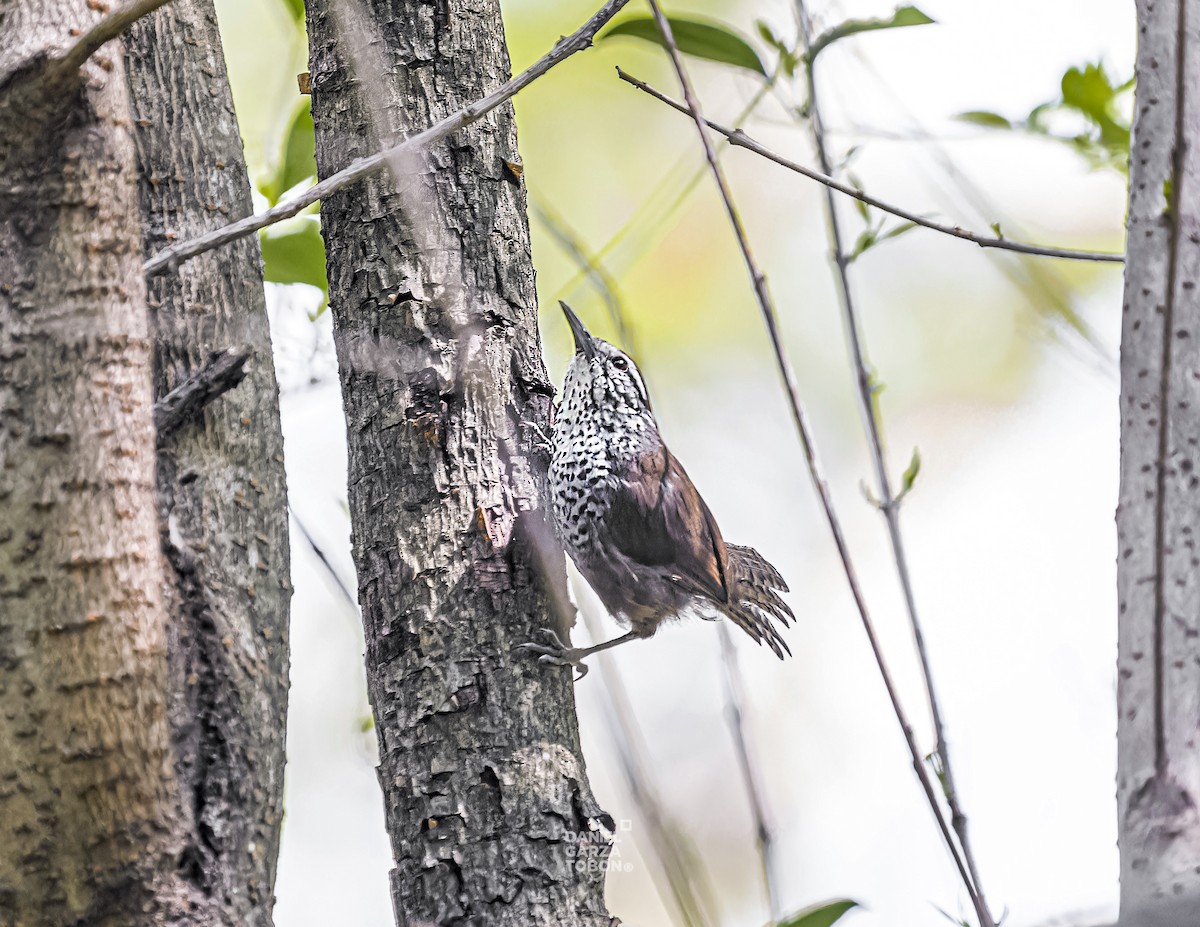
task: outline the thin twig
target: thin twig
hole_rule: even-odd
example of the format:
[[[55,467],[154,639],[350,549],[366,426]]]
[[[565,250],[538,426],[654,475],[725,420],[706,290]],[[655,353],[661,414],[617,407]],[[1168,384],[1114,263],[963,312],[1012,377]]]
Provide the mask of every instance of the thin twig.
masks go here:
[[[745,694],[736,649],[726,623],[721,621],[718,626],[725,681],[726,708],[735,748],[755,823],[756,838],[765,889],[772,923],[778,923],[783,916],[773,834],[764,784],[750,748],[744,715]]]
[[[714,912],[715,907],[706,889],[711,882],[701,869],[696,854],[687,841],[672,824],[654,782],[641,733],[624,683],[609,653],[600,653],[596,657],[607,698],[607,719],[625,783],[644,823],[653,852],[652,860],[658,864],[670,898],[685,927],[716,927],[719,921]],[[579,609],[592,640],[601,640],[602,636],[595,611],[585,606]],[[660,897],[667,903],[668,895],[658,885]]]
[[[867,366],[858,317],[848,274],[849,260],[844,249],[842,232],[832,188],[826,185],[826,212],[836,270],[836,281],[851,360],[854,368],[856,389],[875,472],[880,511],[884,517],[911,630],[919,657],[924,685],[935,734],[935,753],[938,759],[940,778],[953,825],[970,877],[971,899],[982,927],[993,927],[994,922],[985,897],[968,834],[967,819],[959,802],[930,660],[916,604],[911,574],[899,521],[900,501],[894,494],[888,469],[872,378]],[[811,56],[805,69],[807,86],[809,126],[821,170],[827,175],[831,173],[831,163],[825,136]],[[812,47],[813,31],[805,0],[795,0],[801,35],[806,50]]]
[[[184,423],[198,414],[202,408],[215,399],[237,386],[246,377],[245,366],[250,356],[250,350],[231,348],[211,354],[204,367],[183,381],[154,404],[153,411],[158,446],[162,447],[169,437]]]
[[[295,525],[313,553],[325,569],[344,599],[357,614],[359,606],[358,601],[333,565],[329,557],[318,543],[314,536],[300,517],[293,505],[289,501],[288,510]]]
[[[981,236],[959,226],[940,223],[880,200],[856,188],[839,181],[825,172],[817,171],[777,153],[763,145],[740,129],[732,129],[706,119],[705,123],[709,128],[728,139],[732,146],[746,149],[790,170],[816,181],[831,189],[924,228],[974,243],[980,247],[997,249],[1032,255],[1083,261],[1122,263],[1125,255],[1106,252],[1057,248],[1024,243],[1001,238]],[[689,108],[617,67],[617,72],[621,79],[681,113],[688,114]]]
[[[666,168],[647,196],[643,197],[624,223],[593,253],[596,261],[604,261],[617,248],[634,229],[639,227],[641,217],[648,214],[648,229],[644,228],[642,237],[643,243],[669,223],[707,174],[707,164],[701,164],[680,188],[680,192],[664,207],[657,204],[659,197],[690,164],[686,156]],[[735,121],[739,123],[753,114],[761,103],[770,93],[781,71],[777,66],[768,80],[762,83],[737,115]],[[562,286],[561,292],[569,291],[584,277],[582,270]],[[645,244],[634,249],[634,261],[644,258],[653,248]],[[626,265],[625,273],[631,268]]]
[[[817,493],[837,550],[853,598],[884,685],[910,754],[914,771],[921,785],[938,828],[968,893],[975,899],[974,886],[944,815],[926,765],[916,742],[914,731],[901,703],[895,683],[888,667],[854,569],[849,550],[816,454],[815,446],[799,394],[794,373],[783,346],[775,308],[766,286],[765,277],[754,259],[744,228],[708,134],[708,128],[688,78],[669,23],[655,0],[647,0],[662,33],[690,113],[696,126],[712,174],[747,267],[784,384],[811,480]]]
[[[549,53],[485,97],[466,106],[430,127],[381,152],[359,159],[295,197],[259,214],[253,215],[165,249],[145,262],[144,272],[151,276],[190,258],[294,216],[321,199],[383,169],[391,160],[415,150],[428,146],[487,115],[570,56],[590,46],[597,31],[627,4],[630,0],[608,0],[608,2],[572,35],[560,39]]]
[[[171,0],[133,0],[128,5],[107,15],[77,40],[75,44],[58,57],[52,66],[58,73],[65,73],[79,69],[101,46],[118,37],[134,23],[164,5]]]

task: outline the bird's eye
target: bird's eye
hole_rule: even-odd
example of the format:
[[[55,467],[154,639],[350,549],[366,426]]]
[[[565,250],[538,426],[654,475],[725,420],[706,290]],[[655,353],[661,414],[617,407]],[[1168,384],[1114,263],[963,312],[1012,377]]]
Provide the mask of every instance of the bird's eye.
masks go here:
[[[619,370],[623,371],[628,369],[628,362],[623,356],[617,356],[612,359],[612,366]]]

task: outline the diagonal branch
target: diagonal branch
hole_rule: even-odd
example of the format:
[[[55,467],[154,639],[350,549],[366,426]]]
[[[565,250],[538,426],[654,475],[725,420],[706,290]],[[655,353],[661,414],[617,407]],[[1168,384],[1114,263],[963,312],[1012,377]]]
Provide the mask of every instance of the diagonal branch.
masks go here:
[[[111,12],[80,37],[73,46],[57,57],[51,67],[59,73],[67,73],[78,69],[103,45],[118,37],[137,21],[170,1],[171,0],[134,0],[119,10]]]
[[[844,249],[841,229],[832,188],[826,185],[826,211],[836,271],[836,279],[847,340],[855,375],[855,384],[875,472],[880,510],[884,517],[890,544],[920,665],[935,735],[935,749],[943,791],[969,877],[965,881],[981,927],[993,927],[994,921],[986,901],[968,834],[968,821],[959,801],[929,656],[917,608],[905,545],[899,522],[900,502],[891,484],[872,378],[867,367],[859,320],[848,275],[848,259]],[[806,66],[809,124],[820,167],[825,176],[832,172],[815,80],[813,57],[810,53]],[[813,41],[812,25],[805,0],[796,0],[799,30],[806,50],[811,50]]]
[[[782,344],[776,311],[763,274],[754,258],[741,220],[708,133],[708,127],[692,89],[669,23],[656,0],[647,0],[661,31],[689,111],[697,128],[705,155],[750,276],[783,381],[811,480],[817,493],[875,661],[912,760],[912,764],[944,842],[976,910],[986,913],[943,812],[927,766],[917,745],[913,729],[900,700],[896,686],[884,656],[856,574],[845,537],[817,457],[815,445],[800,398],[793,371]]]
[[[833,190],[921,227],[973,243],[982,248],[1004,250],[1024,254],[1072,260],[1108,263],[1120,263],[1124,261],[1124,254],[1050,247],[979,235],[959,226],[940,223],[878,199],[859,189],[841,182],[833,177],[794,161],[766,147],[740,129],[732,129],[706,119],[705,124],[711,129],[726,138],[732,146],[748,150],[781,166],[818,182]],[[685,115],[690,113],[687,107],[617,67],[619,78]]]
[[[430,127],[381,152],[359,159],[295,197],[263,212],[229,224],[193,239],[164,249],[145,262],[144,269],[147,276],[152,276],[191,258],[296,215],[321,199],[383,169],[391,161],[399,156],[430,145],[490,113],[570,56],[590,46],[595,35],[630,0],[609,0],[572,35],[560,39],[549,52],[524,71],[503,84],[490,94],[466,106]]]

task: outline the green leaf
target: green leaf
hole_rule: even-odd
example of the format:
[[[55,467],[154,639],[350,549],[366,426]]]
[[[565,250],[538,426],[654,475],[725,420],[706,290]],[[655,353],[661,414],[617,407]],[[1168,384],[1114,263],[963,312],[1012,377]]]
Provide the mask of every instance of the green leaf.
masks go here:
[[[969,111],[958,114],[955,118],[961,121],[990,128],[1007,129],[1012,129],[1013,125],[1009,119],[997,113],[985,111]]]
[[[780,921],[777,927],[829,927],[835,923],[850,910],[859,906],[856,901],[845,899],[839,899],[805,909]]]
[[[877,243],[890,239],[896,238],[910,231],[918,226],[917,222],[907,221],[898,224],[890,229],[877,236]]]
[[[308,179],[316,176],[317,168],[315,157],[315,137],[314,124],[311,112],[311,97],[303,96],[303,103],[294,115],[286,136],[283,148],[283,155],[279,173],[281,191],[285,191]]]
[[[901,486],[899,497],[902,498],[910,492],[919,474],[921,466],[921,458],[918,449],[914,447],[909,465],[904,472],[901,479]]]
[[[264,266],[264,279],[270,282],[286,284],[303,283],[320,288],[328,296],[328,287],[326,277],[325,252],[318,219],[303,217],[286,222],[260,233]]]
[[[770,46],[778,51],[786,50],[786,46],[780,37],[777,36],[770,24],[764,20],[760,19],[755,21],[756,30],[760,37]]]
[[[789,76],[793,76],[799,61],[794,50],[786,45],[782,39],[776,35],[770,25],[765,20],[756,20],[756,30],[765,43],[777,52],[779,56],[779,68]]]
[[[281,0],[283,6],[297,22],[303,23],[305,20],[305,13],[304,0]]]
[[[719,22],[667,17],[678,48],[683,53],[694,57],[735,66],[766,77],[767,72],[758,54],[748,41]],[[663,37],[654,18],[649,16],[628,19],[616,24],[599,38],[632,37],[666,47]]]
[[[811,65],[820,52],[833,43],[847,37],[865,32],[929,24],[936,22],[914,6],[904,6],[898,8],[889,19],[855,19],[847,20],[823,33],[814,40],[808,52],[807,59]]]
[[[314,122],[312,118],[310,97],[304,96],[289,122],[276,163],[274,175],[267,181],[258,185],[260,190],[273,206],[285,192],[316,175]]]
[[[870,223],[870,214],[868,205],[862,200],[854,198],[854,207],[865,223]],[[861,193],[863,188],[862,184],[858,177],[852,172],[847,171],[847,179],[851,187]]]
[[[1071,67],[1063,75],[1061,82],[1061,89],[1064,104],[1088,115],[1097,121],[1107,117],[1108,106],[1117,92],[1103,67],[1099,65],[1089,64],[1083,68]]]
[[[896,225],[889,229],[883,230],[882,223],[877,227],[869,227],[860,234],[847,258],[851,263],[871,248],[887,240],[896,238],[917,227],[917,223],[908,221]]]
[[[863,254],[877,243],[878,239],[878,229],[874,228],[866,228],[858,237],[851,251],[847,256],[847,261],[852,262]]]

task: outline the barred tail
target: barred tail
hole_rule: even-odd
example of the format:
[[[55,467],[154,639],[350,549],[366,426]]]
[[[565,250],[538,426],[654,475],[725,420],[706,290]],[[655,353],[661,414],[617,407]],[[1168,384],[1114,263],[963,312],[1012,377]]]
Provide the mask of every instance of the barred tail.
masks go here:
[[[725,609],[727,616],[759,644],[765,642],[780,659],[792,654],[771,618],[786,628],[796,617],[778,593],[789,591],[788,586],[778,571],[754,549],[727,543],[729,573],[729,602]]]

